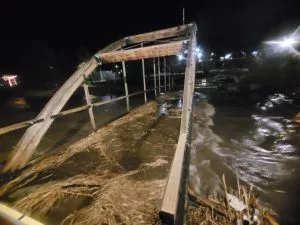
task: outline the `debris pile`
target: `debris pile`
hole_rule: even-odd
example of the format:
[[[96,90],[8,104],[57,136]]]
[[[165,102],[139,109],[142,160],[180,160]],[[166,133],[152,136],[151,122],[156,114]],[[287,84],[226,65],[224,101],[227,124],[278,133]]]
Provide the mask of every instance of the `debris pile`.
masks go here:
[[[189,186],[188,193],[190,203],[188,207],[187,220],[187,224],[192,225],[208,225],[212,224],[217,225],[225,225],[229,224],[242,225],[246,224],[249,225],[278,225],[273,214],[274,214],[271,210],[264,207],[260,204],[253,190],[252,186],[248,190],[246,186],[240,185],[239,179],[237,185],[237,191],[231,188],[228,190],[224,176],[223,175],[224,192],[223,196],[217,195],[205,197],[203,196],[198,196]]]

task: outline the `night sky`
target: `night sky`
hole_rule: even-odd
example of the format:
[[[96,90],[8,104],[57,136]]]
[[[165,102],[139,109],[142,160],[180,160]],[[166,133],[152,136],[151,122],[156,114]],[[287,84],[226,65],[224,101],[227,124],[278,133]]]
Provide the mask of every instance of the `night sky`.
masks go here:
[[[86,47],[93,53],[110,43],[122,37],[130,35],[178,25],[182,23],[182,7],[186,8],[186,22],[196,21],[198,27],[199,44],[219,53],[230,50],[249,49],[257,47],[260,43],[271,35],[277,35],[284,30],[295,29],[300,23],[300,9],[296,1],[273,1],[269,0],[253,1],[202,1],[198,0],[192,1],[148,1],[109,1],[81,1],[77,0],[56,2],[52,1],[0,1],[0,68],[12,71],[24,62],[25,52],[37,41],[43,41],[60,54],[64,54],[74,58],[79,47]]]

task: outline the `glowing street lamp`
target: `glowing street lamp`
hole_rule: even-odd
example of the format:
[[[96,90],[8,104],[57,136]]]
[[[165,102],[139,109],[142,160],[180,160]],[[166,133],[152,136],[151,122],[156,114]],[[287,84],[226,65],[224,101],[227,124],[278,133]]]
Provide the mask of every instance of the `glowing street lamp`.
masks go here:
[[[291,38],[284,38],[283,40],[273,41],[268,41],[264,43],[269,44],[273,45],[272,44],[279,46],[283,48],[292,48],[298,43],[294,38],[290,37]]]
[[[300,25],[292,34],[285,36],[287,37],[282,38],[279,40],[270,41],[266,41],[265,44],[267,44],[275,46],[277,50],[289,50],[295,53],[297,53],[297,51],[294,47],[299,44],[299,40],[295,39],[297,38],[295,37],[300,27]]]

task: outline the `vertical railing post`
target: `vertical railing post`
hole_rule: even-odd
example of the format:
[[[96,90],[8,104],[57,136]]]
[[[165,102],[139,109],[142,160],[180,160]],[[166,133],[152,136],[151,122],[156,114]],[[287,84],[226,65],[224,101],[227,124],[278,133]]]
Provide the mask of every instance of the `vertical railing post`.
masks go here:
[[[170,66],[167,68],[169,69],[168,74],[169,72],[169,91],[171,91],[171,79]]]
[[[160,66],[160,59],[158,56],[158,76],[159,90],[158,88],[159,92],[160,95],[161,92],[161,81],[160,77],[161,79]]]
[[[167,91],[167,86],[166,73],[166,59],[164,56],[164,84],[165,94]]]
[[[154,83],[155,97],[157,97],[157,93],[156,82],[156,69],[155,58],[153,58],[153,74],[154,78],[152,79],[154,79]]]
[[[146,104],[147,102],[147,98],[146,85],[145,72],[145,68],[144,59],[142,59],[142,66],[143,78],[143,82],[144,94],[144,98]],[[141,43],[141,47],[143,47],[143,43]]]
[[[174,74],[172,74],[172,90],[174,90]]]
[[[188,175],[190,146],[192,123],[192,107],[194,91],[196,56],[196,32],[197,28],[195,23],[191,29],[188,51],[188,56],[186,62],[185,76],[183,96],[183,102],[181,118],[180,132],[178,142],[172,163],[161,207],[159,214],[163,224],[178,225],[184,224],[184,218],[186,198],[186,194]]]
[[[87,105],[89,106],[88,110],[91,124],[94,131],[96,130],[96,128],[94,116],[93,111],[93,107],[91,103],[90,96],[89,92],[88,85],[84,83],[83,85],[86,99]]]
[[[123,60],[122,63],[123,75],[124,85],[126,98],[127,110],[129,113],[130,109],[129,101],[128,88],[126,74],[126,68],[125,63]]]

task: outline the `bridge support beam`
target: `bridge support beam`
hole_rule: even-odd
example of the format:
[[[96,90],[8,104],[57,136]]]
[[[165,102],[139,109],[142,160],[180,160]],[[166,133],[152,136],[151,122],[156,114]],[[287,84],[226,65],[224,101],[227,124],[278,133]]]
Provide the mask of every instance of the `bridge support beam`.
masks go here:
[[[153,73],[154,79],[153,77],[154,83],[155,98],[156,96],[157,98],[157,94],[156,79],[156,67],[155,58],[153,58]]]
[[[129,97],[128,90],[127,80],[126,73],[126,68],[125,63],[123,60],[122,62],[123,75],[124,85],[125,92],[126,98],[126,102],[127,110],[129,113],[130,109]]]
[[[188,169],[189,159],[188,148],[190,140],[191,132],[192,108],[192,104],[194,92],[195,71],[196,59],[196,55],[195,51],[196,45],[196,25],[194,25],[191,32],[188,50],[188,55],[186,64],[185,77],[184,89],[183,94],[183,103],[181,120],[180,133],[179,139],[174,158],[172,164],[168,180],[166,187],[162,204],[159,214],[163,224],[174,225],[182,225],[184,222],[184,212],[186,192],[186,182],[188,178]]]
[[[87,84],[83,84],[83,86],[85,94],[87,104],[89,108],[88,109],[90,120],[92,127],[92,128],[95,132],[96,129],[96,126],[93,112],[93,108],[91,103],[89,91],[88,86]]]
[[[166,65],[166,59],[164,56],[164,84],[165,94],[167,91],[167,82],[166,75],[167,71],[165,70],[167,70]]]
[[[168,81],[169,85],[169,91],[171,91],[171,77],[170,66],[168,67],[169,71],[168,69],[169,75],[169,83]]]
[[[107,62],[119,62],[129,60],[136,60],[144,58],[149,58],[173,55],[182,50],[182,41],[147,47],[138,50],[136,49],[125,50],[117,51],[125,46],[131,44],[135,44],[148,41],[150,42],[158,39],[182,36],[190,33],[192,24],[188,24],[186,25],[180,26],[152,32],[127,37],[115,42],[96,53],[90,60],[85,62],[78,70],[74,72],[71,76],[60,88],[54,95],[42,110],[36,118],[35,121],[43,121],[29,127],[14,148],[3,169],[2,172],[12,171],[24,167],[31,157],[43,137],[53,122],[54,120],[53,115],[59,114],[66,103],[73,94],[83,82],[83,76],[88,77],[95,69],[99,64]],[[128,89],[127,92],[127,108],[129,111],[129,104]]]
[[[145,66],[144,59],[142,59],[142,66],[143,80],[144,95],[144,99],[145,103],[147,103],[147,99],[146,86],[145,70]],[[141,47],[143,47],[143,43],[141,43]]]
[[[161,92],[161,78],[160,63],[160,59],[158,56],[158,78],[159,90],[158,88],[159,92],[159,96]]]

